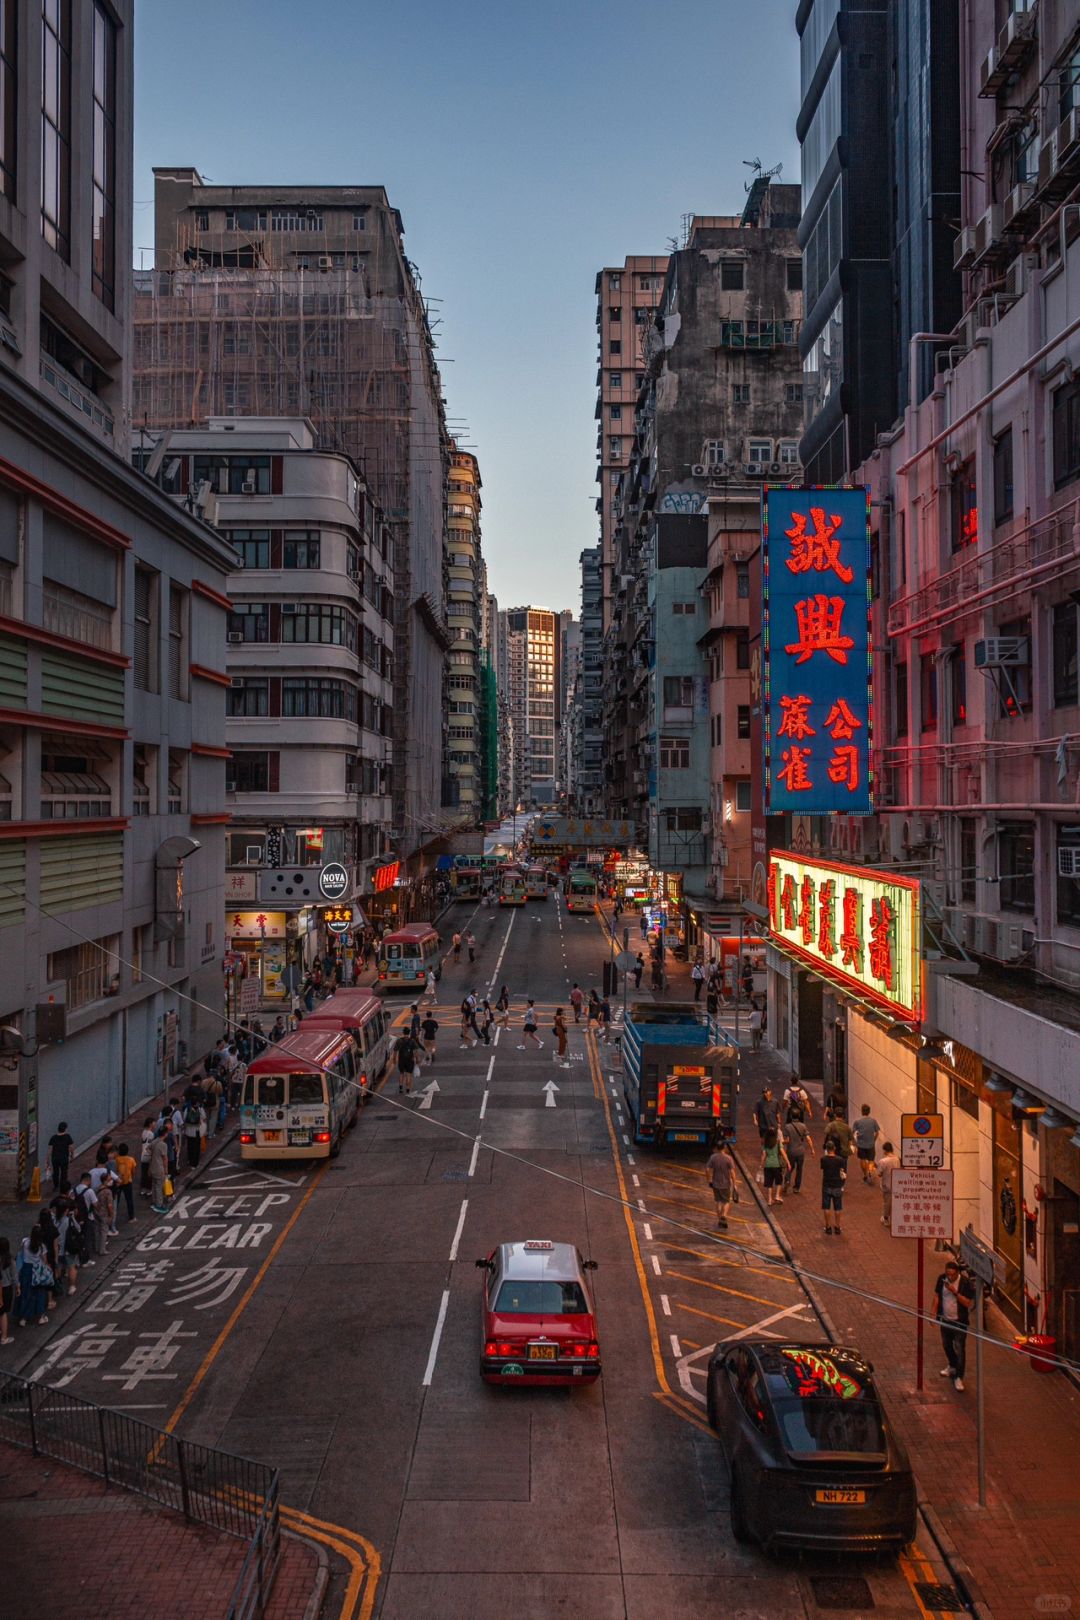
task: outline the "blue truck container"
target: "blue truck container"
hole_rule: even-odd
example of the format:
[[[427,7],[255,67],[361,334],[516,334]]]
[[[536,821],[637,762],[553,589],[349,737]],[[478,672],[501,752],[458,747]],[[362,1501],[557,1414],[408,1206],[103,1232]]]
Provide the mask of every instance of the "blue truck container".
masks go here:
[[[693,1003],[634,1003],[627,1014],[622,1037],[624,1095],[633,1125],[635,1142],[664,1146],[687,1143],[710,1144],[718,1132],[733,1136],[738,1075],[738,1048],[731,1043],[715,1021],[701,1014]]]

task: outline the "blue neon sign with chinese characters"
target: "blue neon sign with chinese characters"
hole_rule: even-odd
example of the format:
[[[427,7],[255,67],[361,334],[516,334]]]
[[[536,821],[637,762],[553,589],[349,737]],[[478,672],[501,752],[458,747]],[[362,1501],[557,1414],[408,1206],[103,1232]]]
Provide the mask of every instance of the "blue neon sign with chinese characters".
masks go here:
[[[766,487],[763,493],[762,535],[763,765],[765,812],[870,814],[874,803],[871,752],[873,714],[870,591],[869,497],[867,488]]]

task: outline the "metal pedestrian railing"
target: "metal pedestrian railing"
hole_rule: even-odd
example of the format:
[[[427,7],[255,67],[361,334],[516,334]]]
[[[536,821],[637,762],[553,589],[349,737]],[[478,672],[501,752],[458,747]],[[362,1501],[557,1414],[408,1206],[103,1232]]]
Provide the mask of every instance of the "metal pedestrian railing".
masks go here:
[[[144,1422],[59,1389],[0,1372],[0,1439],[103,1479],[106,1485],[132,1491],[203,1526],[248,1541],[248,1550],[226,1613],[226,1620],[245,1620],[265,1613],[280,1553],[279,1476],[270,1466],[179,1438]]]

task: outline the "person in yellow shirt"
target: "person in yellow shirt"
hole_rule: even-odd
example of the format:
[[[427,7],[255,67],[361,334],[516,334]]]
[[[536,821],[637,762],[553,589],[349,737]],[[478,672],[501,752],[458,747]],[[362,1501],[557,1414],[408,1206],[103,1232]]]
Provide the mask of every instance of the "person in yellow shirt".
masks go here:
[[[133,1182],[137,1167],[135,1158],[130,1154],[127,1142],[121,1142],[118,1147],[116,1163],[119,1180],[118,1194],[123,1198],[126,1207],[128,1221],[135,1220],[133,1190]]]

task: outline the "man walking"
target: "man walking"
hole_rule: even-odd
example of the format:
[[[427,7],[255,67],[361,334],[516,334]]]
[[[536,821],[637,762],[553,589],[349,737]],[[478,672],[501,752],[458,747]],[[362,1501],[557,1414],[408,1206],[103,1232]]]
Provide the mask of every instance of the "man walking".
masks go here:
[[[840,1235],[841,1229],[839,1222],[843,1203],[843,1189],[846,1176],[844,1165],[837,1152],[835,1140],[827,1139],[821,1163],[822,1183],[822,1206],[824,1217],[824,1230],[826,1235]]]
[[[422,1020],[420,1028],[425,1054],[425,1062],[430,1065],[434,1062],[436,1055],[436,1038],[439,1026],[433,1015],[429,1011]]]
[[[398,1072],[398,1093],[411,1094],[413,1079],[418,1076],[417,1049],[410,1035],[406,1032],[399,1038],[396,1049],[396,1057]]]
[[[471,929],[466,933],[465,940],[467,946],[469,963],[471,964],[475,962],[476,948],[476,939]]]
[[[691,977],[693,984],[694,1004],[699,1002],[706,976],[704,968],[700,960],[696,960],[691,970]]]
[[[955,1260],[949,1259],[936,1282],[933,1299],[934,1316],[939,1323],[947,1365],[940,1370],[940,1376],[952,1379],[954,1387],[958,1392],[963,1392],[966,1360],[966,1340],[971,1310],[975,1304],[970,1284]]]
[[[877,1166],[880,1178],[883,1203],[882,1224],[891,1227],[893,1175],[894,1170],[900,1167],[900,1160],[892,1143],[887,1141],[884,1145],[882,1157],[878,1161]]]
[[[569,999],[573,1009],[575,1025],[580,1023],[582,1007],[584,1000],[584,996],[579,984],[575,981],[569,995]]]
[[[538,1020],[533,998],[529,998],[523,1019],[523,1040],[518,1046],[518,1050],[525,1050],[527,1042],[531,1039],[538,1049],[542,1050],[544,1043],[539,1039],[537,1031]]]
[[[852,1128],[857,1155],[864,1184],[873,1184],[875,1179],[876,1140],[881,1133],[881,1128],[871,1113],[869,1103],[861,1105],[860,1116],[856,1119]]]
[[[789,1164],[784,1184],[784,1190],[799,1193],[801,1189],[806,1153],[808,1149],[811,1153],[815,1152],[812,1138],[800,1110],[791,1109],[781,1132]]]
[[[636,952],[635,965],[633,970],[635,986],[635,990],[640,990],[641,982],[644,969],[644,960],[641,952]]]
[[[837,1116],[830,1121],[825,1131],[825,1143],[834,1142],[837,1154],[843,1163],[851,1154],[854,1139],[852,1129],[844,1118]]]
[[[165,1128],[162,1128],[153,1140],[150,1150],[150,1174],[152,1193],[152,1208],[154,1213],[162,1215],[167,1213],[164,1189],[169,1170],[168,1145]]]
[[[67,1122],[61,1121],[56,1132],[49,1140],[52,1179],[55,1193],[66,1193],[69,1188],[69,1176],[70,1156],[75,1142],[69,1132]]]
[[[728,1215],[735,1190],[735,1167],[729,1144],[718,1139],[705,1166],[706,1176],[716,1204],[718,1228],[725,1231],[728,1227]]]
[[[755,1121],[762,1143],[769,1132],[777,1132],[779,1127],[779,1107],[773,1096],[771,1087],[767,1084],[755,1105],[754,1112]]]

